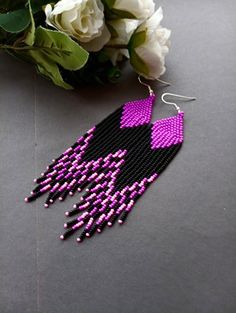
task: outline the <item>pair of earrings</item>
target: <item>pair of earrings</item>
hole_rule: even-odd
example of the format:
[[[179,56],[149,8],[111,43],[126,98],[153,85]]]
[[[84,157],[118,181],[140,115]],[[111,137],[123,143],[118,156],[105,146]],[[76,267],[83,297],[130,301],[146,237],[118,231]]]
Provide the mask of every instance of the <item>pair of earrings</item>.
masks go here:
[[[101,122],[89,130],[64,152],[49,165],[46,170],[39,178],[34,180],[37,185],[25,201],[30,202],[48,192],[47,198],[44,205],[46,209],[57,200],[64,201],[68,195],[72,196],[77,192],[85,191],[79,202],[74,205],[73,209],[65,212],[66,217],[75,217],[64,224],[65,233],[59,237],[63,240],[81,230],[76,242],[82,242],[85,238],[89,238],[96,233],[101,233],[107,226],[111,227],[117,220],[120,225],[124,223],[132,210],[136,202],[143,194],[151,183],[155,181],[179,151],[184,139],[184,112],[180,110],[176,103],[166,101],[165,97],[172,96],[190,100],[194,100],[194,98],[168,93],[162,94],[161,98],[163,102],[174,106],[177,112],[175,116],[159,119],[151,124],[152,109],[156,96],[150,86],[142,81],[139,76],[139,82],[147,87],[150,95],[144,99],[127,102],[107,117]]]

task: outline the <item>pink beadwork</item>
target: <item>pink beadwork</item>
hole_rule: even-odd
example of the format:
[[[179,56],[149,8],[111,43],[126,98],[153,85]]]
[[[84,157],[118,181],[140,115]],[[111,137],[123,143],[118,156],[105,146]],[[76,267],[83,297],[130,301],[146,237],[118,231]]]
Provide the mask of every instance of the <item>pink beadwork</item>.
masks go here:
[[[177,116],[171,117],[164,119],[156,121],[153,125],[152,130],[151,145],[152,149],[165,148],[183,142],[183,124],[184,114],[183,112],[179,112]]]
[[[121,128],[139,126],[150,123],[152,112],[152,108],[155,98],[154,94],[145,99],[138,100],[129,102],[124,105],[121,120]]]
[[[76,242],[82,242],[85,238],[89,238],[96,233],[101,233],[106,226],[110,227],[118,220],[118,224],[123,224],[132,210],[136,202],[146,190],[159,176],[175,156],[181,147],[183,140],[183,123],[184,113],[180,112],[175,116],[151,122],[152,108],[155,96],[151,95],[146,99],[128,102],[90,130],[50,164],[45,172],[35,181],[37,185],[25,201],[29,203],[49,191],[45,204],[46,209],[57,200],[64,201],[68,195],[74,196],[76,191],[80,192],[85,189],[85,193],[71,210],[64,212],[67,217],[77,216],[64,224],[65,233],[59,237],[63,240],[68,238],[80,229],[83,228]]]

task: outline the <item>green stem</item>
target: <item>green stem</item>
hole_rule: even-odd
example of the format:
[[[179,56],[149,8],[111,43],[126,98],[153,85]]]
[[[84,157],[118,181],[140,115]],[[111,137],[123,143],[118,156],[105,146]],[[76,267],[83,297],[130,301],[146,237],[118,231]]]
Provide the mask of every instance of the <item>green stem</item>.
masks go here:
[[[32,46],[25,46],[19,47],[21,46],[15,46],[0,44],[0,49],[13,50],[17,51],[21,51],[38,50],[47,50],[57,52],[62,52],[62,49],[53,47],[48,47]],[[70,51],[63,50],[63,52],[67,52],[70,53]]]
[[[105,45],[106,48],[121,49],[128,49],[128,45],[122,44],[118,44],[116,45]]]

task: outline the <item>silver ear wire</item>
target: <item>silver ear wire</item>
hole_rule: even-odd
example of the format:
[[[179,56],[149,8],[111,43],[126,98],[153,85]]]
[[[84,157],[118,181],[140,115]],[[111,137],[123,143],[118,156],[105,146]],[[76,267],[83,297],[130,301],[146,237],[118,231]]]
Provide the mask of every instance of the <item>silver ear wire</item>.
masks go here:
[[[167,96],[169,96],[181,98],[184,100],[190,100],[188,101],[195,100],[197,99],[194,97],[189,97],[181,95],[170,93],[163,93],[161,97],[161,99],[164,103],[174,106],[179,113],[181,111],[179,106],[177,106],[177,104],[173,102],[166,101],[164,98]]]
[[[152,89],[150,85],[142,81],[141,76],[140,74],[138,77],[138,81],[141,82],[139,83],[147,87],[149,91],[150,96],[154,95],[154,91]],[[168,82],[164,81],[160,79],[156,79],[156,81],[157,81],[168,86],[172,85]]]
[[[139,74],[138,79],[138,80],[140,83],[141,84],[147,87],[149,91],[150,96],[153,96],[154,94],[154,92],[149,84],[146,83],[141,80],[141,76]]]
[[[172,84],[170,83],[160,79],[156,79],[156,81],[157,81],[168,86],[169,86]]]

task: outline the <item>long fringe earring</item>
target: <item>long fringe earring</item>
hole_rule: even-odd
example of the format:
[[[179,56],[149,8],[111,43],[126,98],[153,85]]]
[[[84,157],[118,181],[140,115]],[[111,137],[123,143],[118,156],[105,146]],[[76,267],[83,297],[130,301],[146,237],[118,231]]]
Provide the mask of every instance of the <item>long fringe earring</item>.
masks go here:
[[[155,181],[179,151],[184,139],[184,114],[176,104],[165,100],[165,96],[173,96],[191,100],[196,99],[168,93],[162,95],[163,102],[173,105],[177,110],[177,115],[157,120],[151,124],[152,108],[156,97],[150,86],[142,81],[139,76],[139,81],[149,89],[149,96],[144,99],[127,102],[97,125],[92,128],[57,158],[53,160],[44,173],[39,178],[34,180],[37,185],[25,201],[30,202],[48,192],[47,198],[45,202],[46,209],[57,200],[64,201],[68,195],[72,196],[77,192],[85,191],[79,202],[74,205],[73,209],[65,212],[66,217],[77,216],[63,225],[68,230],[59,237],[63,240],[69,237],[80,229],[82,230],[76,242],[81,242],[97,233],[101,233],[106,226],[110,227],[116,222],[123,224],[132,210],[136,202],[140,198],[151,183]]]

